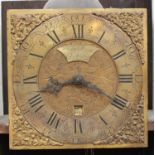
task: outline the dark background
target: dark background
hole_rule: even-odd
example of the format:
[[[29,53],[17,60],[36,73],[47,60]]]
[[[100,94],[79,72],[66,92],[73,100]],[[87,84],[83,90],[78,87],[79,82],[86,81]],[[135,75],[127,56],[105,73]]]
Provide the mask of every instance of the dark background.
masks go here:
[[[104,155],[115,155],[113,154],[122,155],[153,155],[154,139],[154,135],[153,131],[149,131],[149,147],[147,148],[125,149],[96,149],[90,150],[92,149],[74,150],[46,150],[30,151],[10,151],[9,148],[9,141],[8,134],[0,134],[0,155],[22,155],[26,154],[41,155],[48,155],[52,154],[65,155]],[[151,12],[152,12],[151,0],[100,0],[101,4],[102,3],[105,8],[111,7],[116,8],[147,8],[148,10],[148,57],[149,61],[148,70],[149,76],[148,74],[149,80],[149,109],[152,109],[153,103],[153,51],[152,44],[153,46],[152,25],[152,16]],[[7,84],[7,54],[6,56],[7,51],[6,20],[6,13],[8,9],[23,9],[21,8],[29,9],[34,8],[32,9],[43,8],[44,5],[46,1],[45,0],[39,1],[34,0],[36,1],[27,1],[23,2],[19,1],[13,2],[2,2],[2,42],[3,72],[3,81],[4,103],[4,110],[5,114],[8,114]]]
[[[0,155],[153,155],[153,149],[154,145],[153,141],[154,141],[153,131],[151,132],[149,132],[149,147],[147,148],[143,148],[125,149],[92,149],[94,150],[88,149],[83,149],[75,150],[77,149],[71,150],[28,150],[17,151],[11,150],[10,152],[8,144],[9,145],[8,135],[0,135]]]

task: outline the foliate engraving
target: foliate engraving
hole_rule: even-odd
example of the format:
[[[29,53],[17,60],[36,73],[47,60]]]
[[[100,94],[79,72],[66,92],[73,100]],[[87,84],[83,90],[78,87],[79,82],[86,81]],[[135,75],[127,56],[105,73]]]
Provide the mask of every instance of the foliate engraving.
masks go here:
[[[142,95],[141,100],[137,106],[136,109],[130,109],[130,111],[133,111],[131,116],[128,122],[123,126],[121,130],[118,131],[115,135],[108,138],[104,140],[97,141],[95,144],[119,144],[140,143],[144,143],[144,110],[143,112],[144,106],[143,107],[144,99],[144,95]]]
[[[144,13],[142,12],[118,12],[112,13],[113,12],[109,13],[102,13],[102,15],[97,13],[93,13],[93,15],[100,17],[101,17],[110,21],[118,26],[125,32],[129,35],[138,50],[139,54],[141,58],[142,63],[144,63],[144,36],[143,31],[144,27],[143,23],[144,19]]]
[[[12,145],[17,147],[20,146],[26,147],[27,146],[52,146],[50,145],[57,146],[61,146],[64,144],[55,141],[45,136],[43,136],[30,125],[25,119],[21,113],[21,112],[17,105],[15,100],[13,96],[12,98],[12,103],[11,101],[12,107],[12,114],[10,115],[14,116],[12,118],[12,123],[11,123],[13,131],[12,137],[14,140]],[[22,140],[21,138],[22,136]]]
[[[61,15],[61,14],[54,15],[46,14],[27,14],[25,15],[11,15],[10,19],[11,31],[11,37],[12,37],[11,41],[13,48],[14,51],[13,52],[14,57],[16,56],[17,52],[19,49],[21,45],[24,40],[29,34],[30,32],[38,26],[45,21],[49,20],[50,18],[55,17]],[[23,45],[23,49],[26,49],[28,47],[33,46],[28,44],[27,42]]]

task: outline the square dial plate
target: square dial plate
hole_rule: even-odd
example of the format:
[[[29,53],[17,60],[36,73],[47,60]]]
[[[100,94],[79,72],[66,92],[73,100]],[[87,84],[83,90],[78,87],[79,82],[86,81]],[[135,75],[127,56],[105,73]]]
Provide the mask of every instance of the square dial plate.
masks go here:
[[[56,149],[79,148],[104,148],[143,147],[147,147],[147,71],[147,40],[146,9],[57,9],[51,10],[9,10],[7,15],[8,33],[8,66],[9,114],[10,126],[9,130],[10,136],[10,149]]]

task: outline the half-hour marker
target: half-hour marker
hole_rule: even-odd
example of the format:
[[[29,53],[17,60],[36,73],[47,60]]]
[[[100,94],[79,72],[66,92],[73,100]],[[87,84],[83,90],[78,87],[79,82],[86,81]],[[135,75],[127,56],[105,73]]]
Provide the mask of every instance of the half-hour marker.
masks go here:
[[[30,110],[28,110],[21,113],[25,114],[24,115],[30,112]]]
[[[74,132],[75,134],[79,132],[82,134],[83,132],[81,121],[76,120],[75,118],[74,121]]]
[[[47,124],[51,125],[49,126],[55,125],[55,129],[57,129],[58,126],[60,121],[60,117],[59,119],[57,115],[54,111],[50,116],[47,122]]]
[[[99,44],[102,39],[105,33],[105,30],[100,37],[98,41]]]
[[[23,79],[23,83],[26,84],[36,84],[37,82],[37,75],[29,77]]]
[[[127,105],[128,101],[122,97],[118,95],[116,95],[113,100],[112,102],[112,106],[113,105],[118,108],[122,110],[126,105]]]
[[[35,57],[42,58],[44,57],[42,56],[34,53],[30,53],[30,55]]]
[[[123,50],[121,50],[121,51],[117,53],[112,56],[114,60],[116,60],[126,54],[127,53]]]
[[[47,36],[52,39],[52,41],[56,44],[57,44],[61,41],[60,40],[58,36],[55,31],[54,29],[51,33],[47,33]]]
[[[72,25],[73,30],[75,38],[79,38],[78,39],[85,37],[83,36],[84,34],[84,25],[83,24],[79,24],[77,25]]]
[[[119,82],[124,83],[132,83],[133,79],[133,75],[131,74],[119,74],[119,78],[118,76],[119,80]]]
[[[41,94],[38,94],[34,96],[28,100],[29,105],[30,103],[31,108],[35,107],[35,109],[36,107],[35,112],[38,112],[44,105],[42,103],[42,99],[40,95]]]
[[[100,114],[99,116],[100,120],[106,125],[107,125],[107,123]]]

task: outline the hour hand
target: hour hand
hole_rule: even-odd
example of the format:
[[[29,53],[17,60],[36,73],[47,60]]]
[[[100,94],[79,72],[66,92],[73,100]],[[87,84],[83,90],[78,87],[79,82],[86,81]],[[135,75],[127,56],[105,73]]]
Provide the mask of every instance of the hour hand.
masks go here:
[[[83,77],[84,76],[78,75],[76,76],[75,76],[68,80],[61,82],[60,82],[56,79],[52,78],[54,77],[49,77],[48,80],[48,82],[46,86],[41,88],[39,91],[40,92],[47,92],[57,95],[58,93],[62,88],[63,87],[69,85],[74,85],[85,86],[85,87],[87,86],[87,82],[86,82]]]
[[[49,77],[48,80],[48,82],[46,86],[41,88],[39,91],[40,92],[47,92],[57,95],[58,93],[62,88],[63,87],[69,85],[76,85],[83,86],[87,87],[87,83],[84,79],[83,76],[79,75],[75,76],[68,80],[61,82],[60,82],[56,79],[52,78],[54,77]]]
[[[48,84],[44,87],[39,90],[39,92],[47,92],[57,95],[58,93],[62,88],[62,83],[58,81],[59,80],[52,78],[54,77],[49,77],[48,80]]]
[[[57,95],[61,89],[65,86],[69,85],[73,85],[85,87],[91,90],[95,91],[100,94],[107,97],[112,100],[113,100],[113,98],[107,94],[101,89],[94,84],[84,79],[85,78],[81,75],[76,75],[74,76],[70,79],[63,82],[59,82],[58,80],[53,78],[54,77],[49,77],[48,80],[48,84],[44,87],[42,89],[41,88],[39,92],[47,92]]]

